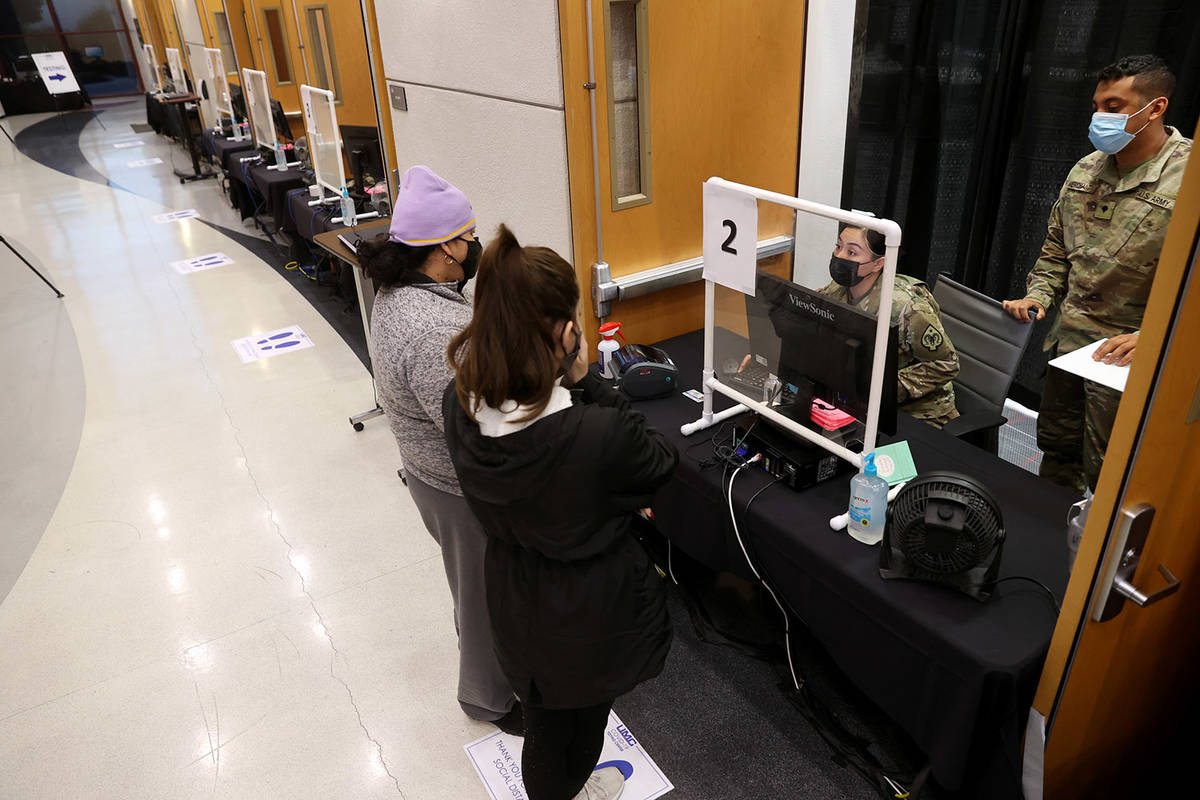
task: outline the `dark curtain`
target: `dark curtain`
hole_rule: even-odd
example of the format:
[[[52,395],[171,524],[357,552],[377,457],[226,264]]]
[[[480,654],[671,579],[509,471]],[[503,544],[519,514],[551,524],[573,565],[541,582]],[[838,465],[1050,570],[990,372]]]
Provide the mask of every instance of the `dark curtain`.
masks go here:
[[[1093,149],[1086,137],[1097,70],[1127,54],[1154,53],[1165,59],[1179,80],[1167,114],[1167,123],[1192,137],[1200,110],[1200,1],[1191,0],[871,0],[860,3],[855,56],[855,82],[862,92],[850,112],[842,206],[867,210],[899,221],[904,231],[900,270],[931,282],[942,272],[997,299],[1023,297],[1025,276],[1039,254],[1050,209],[1071,166]],[[1045,361],[1040,346],[1048,321],[1039,324],[1013,390],[1013,398],[1036,407]]]

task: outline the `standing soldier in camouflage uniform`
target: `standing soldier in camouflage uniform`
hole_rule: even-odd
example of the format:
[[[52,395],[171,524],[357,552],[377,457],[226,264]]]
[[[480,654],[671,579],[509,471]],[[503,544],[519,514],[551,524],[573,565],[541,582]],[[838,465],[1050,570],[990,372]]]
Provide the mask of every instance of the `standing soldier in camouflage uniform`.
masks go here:
[[[899,323],[898,381],[897,400],[899,410],[940,428],[958,415],[952,383],[960,369],[957,354],[942,324],[939,306],[927,286],[915,278],[897,274],[895,283],[890,320],[891,324]],[[830,272],[834,282],[822,289],[822,293],[872,314],[878,314],[881,290],[879,278],[884,265],[884,236],[878,232],[842,225],[830,265]]]
[[[1080,160],[1071,170],[1052,209],[1041,255],[1029,274],[1025,299],[1005,301],[1005,310],[1024,323],[1033,309],[1039,321],[1056,302],[1061,304],[1058,317],[1046,339],[1046,348],[1064,354],[1106,338],[1094,355],[1095,360],[1127,366],[1132,360],[1158,259],[1192,142],[1162,122],[1176,80],[1164,62],[1155,56],[1131,56],[1110,65],[1099,73],[1089,137],[1098,150]],[[1095,487],[1121,396],[1118,392],[1051,367],[1046,377],[1038,423],[1038,444],[1044,453],[1040,474],[1058,483],[1082,490]]]

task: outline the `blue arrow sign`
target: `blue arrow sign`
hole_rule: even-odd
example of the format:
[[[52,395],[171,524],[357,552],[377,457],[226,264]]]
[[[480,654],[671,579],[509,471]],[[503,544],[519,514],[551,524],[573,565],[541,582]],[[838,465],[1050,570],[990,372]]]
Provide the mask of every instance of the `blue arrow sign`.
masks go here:
[[[66,79],[66,76],[61,74],[53,74],[48,76],[48,80],[54,80],[61,81]]]

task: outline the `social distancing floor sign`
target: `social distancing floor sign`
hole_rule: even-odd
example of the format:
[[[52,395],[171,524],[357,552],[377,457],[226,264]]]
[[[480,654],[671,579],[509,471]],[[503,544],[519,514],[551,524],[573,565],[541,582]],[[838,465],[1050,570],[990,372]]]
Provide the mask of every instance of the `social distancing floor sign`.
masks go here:
[[[674,787],[616,714],[610,711],[603,749],[597,767],[611,766],[619,769],[626,780],[621,800],[653,800],[670,792]],[[521,757],[523,738],[497,731],[468,744],[464,748],[469,759],[475,768],[487,792],[485,796],[495,800],[529,800],[521,776]]]
[[[152,217],[153,221],[157,224],[163,224],[184,219],[193,218],[198,217],[198,212],[194,209],[185,209],[185,210],[156,215]]]
[[[243,363],[249,363],[283,354],[313,347],[313,343],[297,324],[284,328],[235,340],[231,344]]]
[[[234,263],[233,260],[224,254],[218,252],[190,259],[174,261],[169,265],[181,274],[188,274]]]

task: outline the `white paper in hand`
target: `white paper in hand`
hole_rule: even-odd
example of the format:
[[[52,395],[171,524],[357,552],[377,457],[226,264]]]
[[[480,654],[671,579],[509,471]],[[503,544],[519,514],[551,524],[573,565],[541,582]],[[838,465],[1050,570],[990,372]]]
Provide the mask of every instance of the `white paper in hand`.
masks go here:
[[[753,197],[707,181],[703,186],[703,278],[751,296],[755,296],[755,283],[757,264],[757,201]]]
[[[1130,369],[1128,365],[1122,367],[1093,360],[1093,354],[1105,340],[1100,340],[1089,345],[1051,360],[1049,365],[1119,391],[1124,391]]]

